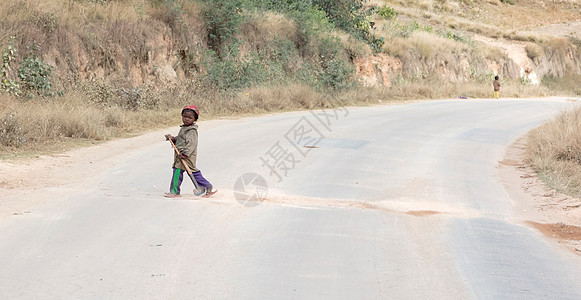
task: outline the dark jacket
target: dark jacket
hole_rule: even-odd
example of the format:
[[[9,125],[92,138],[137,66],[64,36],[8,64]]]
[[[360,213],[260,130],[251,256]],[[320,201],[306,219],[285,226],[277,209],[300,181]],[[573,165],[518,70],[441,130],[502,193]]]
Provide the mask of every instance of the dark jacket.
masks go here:
[[[180,152],[187,157],[184,161],[188,166],[193,173],[199,171],[196,167],[197,150],[198,140],[198,134],[197,130],[198,126],[194,124],[190,126],[186,126],[182,125],[176,139],[175,145]],[[180,169],[185,170],[185,168],[177,154],[174,154],[174,160],[173,167]]]

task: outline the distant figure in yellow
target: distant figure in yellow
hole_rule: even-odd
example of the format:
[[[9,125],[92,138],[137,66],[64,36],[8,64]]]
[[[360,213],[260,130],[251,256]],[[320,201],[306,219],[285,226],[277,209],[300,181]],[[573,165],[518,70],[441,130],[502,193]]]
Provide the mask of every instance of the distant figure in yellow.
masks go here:
[[[494,88],[493,98],[496,99],[500,98],[499,97],[500,86],[501,86],[499,79],[499,76],[495,76],[493,84]]]

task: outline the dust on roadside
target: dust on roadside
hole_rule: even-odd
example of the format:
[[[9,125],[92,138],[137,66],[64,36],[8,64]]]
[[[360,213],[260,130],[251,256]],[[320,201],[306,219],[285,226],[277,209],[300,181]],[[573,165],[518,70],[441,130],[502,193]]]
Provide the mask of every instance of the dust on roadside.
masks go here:
[[[549,238],[564,246],[577,255],[581,255],[581,199],[562,194],[547,188],[537,176],[533,169],[524,162],[526,147],[526,137],[521,137],[508,147],[504,158],[498,165],[499,176],[514,205],[514,215],[523,223],[536,229]]]

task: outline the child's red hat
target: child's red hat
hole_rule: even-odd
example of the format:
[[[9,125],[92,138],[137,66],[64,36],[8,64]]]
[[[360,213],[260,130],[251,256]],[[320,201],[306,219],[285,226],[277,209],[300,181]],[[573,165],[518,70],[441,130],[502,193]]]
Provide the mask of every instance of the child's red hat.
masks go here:
[[[196,120],[199,116],[199,112],[198,108],[194,105],[188,105],[183,108],[182,112],[183,114],[183,111],[187,110],[191,110],[195,112],[196,114]]]

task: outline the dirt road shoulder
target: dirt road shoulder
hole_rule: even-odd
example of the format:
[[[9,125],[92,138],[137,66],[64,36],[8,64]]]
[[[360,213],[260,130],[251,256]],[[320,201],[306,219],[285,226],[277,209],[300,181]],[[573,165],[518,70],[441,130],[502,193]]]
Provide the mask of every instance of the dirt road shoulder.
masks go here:
[[[499,176],[509,196],[514,202],[514,216],[521,222],[538,230],[550,239],[555,241],[575,253],[581,256],[581,199],[568,196],[546,188],[542,182],[536,175],[533,169],[524,162],[526,147],[526,136],[518,139],[508,147],[504,158],[499,164],[498,168]]]

